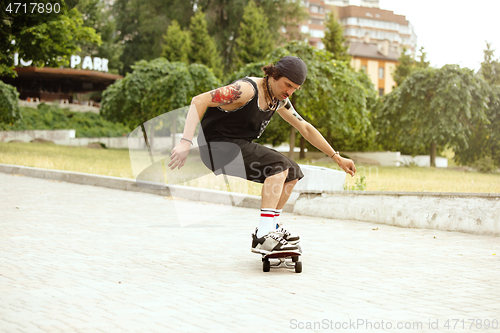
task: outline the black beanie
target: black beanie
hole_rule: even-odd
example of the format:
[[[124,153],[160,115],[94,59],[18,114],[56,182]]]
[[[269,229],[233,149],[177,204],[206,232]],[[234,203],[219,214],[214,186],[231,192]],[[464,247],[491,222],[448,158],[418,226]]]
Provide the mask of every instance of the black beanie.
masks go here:
[[[303,60],[298,57],[290,56],[285,56],[276,63],[275,68],[284,76],[293,82],[298,85],[302,85],[306,79],[307,71],[307,67]]]

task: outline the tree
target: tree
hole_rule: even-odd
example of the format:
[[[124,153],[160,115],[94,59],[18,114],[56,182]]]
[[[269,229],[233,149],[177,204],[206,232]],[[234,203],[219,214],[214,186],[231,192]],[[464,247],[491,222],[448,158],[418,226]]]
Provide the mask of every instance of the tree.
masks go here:
[[[94,29],[101,38],[102,44],[98,45],[94,43],[86,42],[80,43],[81,51],[77,54],[83,57],[89,55],[109,59],[108,70],[112,73],[117,74],[123,69],[123,64],[120,60],[123,50],[123,44],[117,41],[116,24],[116,20],[113,16],[112,9],[102,0],[79,0],[76,8],[83,14],[83,26]]]
[[[169,61],[174,62],[180,61],[181,62],[188,63],[189,59],[189,55],[191,51],[191,45],[190,36],[188,31],[183,31],[177,21],[173,20],[170,26],[168,27],[166,35],[164,35],[164,40],[162,56],[168,59]]]
[[[384,97],[381,112],[378,118],[381,133],[380,138],[387,143],[386,148],[412,152],[423,146],[430,150],[430,165],[435,167],[435,159],[438,145],[443,147],[448,145],[452,147],[467,146],[469,141],[473,124],[478,121],[486,122],[485,106],[488,100],[488,86],[482,77],[474,74],[472,70],[454,65],[447,65],[439,69],[430,68],[414,72],[400,86]]]
[[[335,59],[341,61],[345,61],[349,62],[351,57],[348,52],[347,42],[343,34],[343,26],[338,20],[335,9],[327,15],[326,23],[325,28],[325,35],[322,39],[323,44],[325,45],[325,49],[333,54]]]
[[[120,73],[124,74],[131,71],[131,65],[140,60],[151,60],[161,56],[162,52],[162,37],[173,19],[177,20],[181,28],[185,29],[189,26],[191,18],[198,9],[202,8],[206,15],[208,33],[212,37],[221,56],[221,63],[225,73],[234,70],[233,63],[235,58],[236,38],[245,7],[250,0],[165,0],[161,1],[149,0],[115,0],[113,4],[113,15],[116,28],[117,41],[123,46],[123,51],[120,57],[123,67]],[[256,0],[256,4],[264,10],[264,14],[268,19],[268,31],[272,37],[274,45],[280,45],[292,36],[296,39],[301,39],[300,24],[307,15],[299,0]],[[286,36],[281,30],[286,29]]]
[[[18,102],[19,97],[19,93],[17,92],[16,88],[10,85],[4,83],[0,80],[0,123],[11,124],[20,119],[20,110]]]
[[[209,35],[207,27],[207,22],[204,14],[201,9],[198,9],[195,15],[191,17],[190,29],[191,43],[191,51],[189,55],[189,59],[191,63],[196,63],[203,64],[212,69],[217,76],[221,77],[223,72],[219,53],[213,38]]]
[[[250,0],[244,11],[243,18],[240,24],[239,32],[239,36],[236,40],[236,63],[240,66],[249,63],[261,61],[272,49],[273,46],[271,36],[269,32],[267,18],[264,14],[262,8],[257,7],[254,1]]]
[[[482,74],[485,80],[491,85],[500,85],[500,62],[498,59],[494,59],[494,50],[491,49],[491,43],[486,42],[487,47],[484,51],[484,61],[481,63],[480,74]]]
[[[69,11],[62,1],[60,14],[32,14],[16,13],[3,12],[4,17],[0,21],[0,75],[8,75],[15,76],[14,65],[14,56],[17,52],[20,58],[27,61],[32,60],[32,65],[39,67],[57,67],[69,64],[69,57],[80,50],[80,44],[85,41],[97,44],[101,43],[100,37],[96,34],[94,29],[84,26],[82,15],[75,7]],[[41,1],[42,5],[52,5],[56,2]]]
[[[120,73],[123,75],[132,71],[132,66],[137,62],[141,60],[145,60],[149,61],[160,57],[162,53],[163,37],[172,20],[177,20],[181,28],[186,28],[189,24],[190,18],[193,14],[193,2],[182,0],[165,0],[161,1],[151,0],[117,0],[113,2],[112,14],[116,19],[116,27],[117,41],[123,44],[123,52],[120,57],[123,67]]]
[[[403,47],[403,50],[398,60],[398,64],[395,69],[393,75],[394,80],[398,86],[402,84],[402,82],[414,72],[418,70],[425,69],[430,67],[430,62],[426,60],[428,54],[424,51],[424,47],[421,47],[419,51],[420,53],[420,58],[418,62],[413,55],[409,53],[406,47]]]
[[[487,47],[484,51],[484,60],[481,65],[479,72],[490,85],[488,108],[486,112],[487,121],[480,121],[475,123],[473,128],[471,137],[467,145],[463,144],[456,148],[455,153],[455,158],[461,165],[472,165],[481,159],[490,158],[497,167],[500,166],[500,63],[498,59],[494,59],[494,52],[491,48],[491,43],[486,43]]]
[[[258,0],[257,3],[263,10],[268,20],[269,31],[276,46],[285,44],[292,41],[303,40],[308,36],[301,32],[300,28],[304,20],[308,19],[309,15],[303,6],[302,1],[290,0]]]
[[[133,128],[159,115],[187,105],[192,97],[202,92],[213,89],[219,85],[219,81],[206,66],[198,64],[187,65],[181,62],[170,62],[163,58],[158,58],[149,62],[141,61],[135,64],[133,73],[128,73],[124,79],[118,80],[104,91],[102,100],[101,113],[105,119],[115,122],[121,122]]]
[[[472,133],[466,145],[462,143],[455,148],[455,160],[462,165],[473,165],[482,159],[491,158],[494,165],[500,168],[500,85],[494,85],[490,87],[489,96],[488,108],[486,112],[487,121],[476,121],[473,126]]]

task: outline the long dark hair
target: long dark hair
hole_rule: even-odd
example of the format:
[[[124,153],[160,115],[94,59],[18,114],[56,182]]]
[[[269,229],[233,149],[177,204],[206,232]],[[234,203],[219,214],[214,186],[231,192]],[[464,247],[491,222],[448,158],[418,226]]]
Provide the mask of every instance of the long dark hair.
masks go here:
[[[284,76],[279,72],[279,70],[273,65],[275,64],[269,64],[261,68],[264,72],[266,76],[270,76],[275,80],[277,80]]]

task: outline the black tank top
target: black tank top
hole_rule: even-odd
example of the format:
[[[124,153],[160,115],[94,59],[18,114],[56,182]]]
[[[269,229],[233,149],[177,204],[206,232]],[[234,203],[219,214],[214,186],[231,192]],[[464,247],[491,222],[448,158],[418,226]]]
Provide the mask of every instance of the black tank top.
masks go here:
[[[255,92],[252,98],[246,104],[239,108],[234,110],[228,111],[218,107],[208,107],[201,121],[201,125],[206,141],[214,141],[223,140],[224,138],[241,139],[252,141],[260,137],[268,124],[275,111],[282,105],[281,100],[274,109],[266,110],[259,109],[258,100],[258,91],[257,84],[251,79],[247,77],[234,82],[243,81],[250,83],[253,87]]]

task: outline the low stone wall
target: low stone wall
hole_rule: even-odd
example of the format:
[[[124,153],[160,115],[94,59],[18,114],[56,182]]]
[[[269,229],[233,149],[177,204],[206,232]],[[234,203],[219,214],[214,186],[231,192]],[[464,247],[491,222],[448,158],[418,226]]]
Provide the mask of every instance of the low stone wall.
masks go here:
[[[106,148],[125,149],[139,149],[146,150],[147,148],[143,138],[115,137],[75,138],[76,131],[72,129],[68,130],[35,130],[13,131],[0,131],[0,141],[5,142],[9,142],[14,140],[26,142],[36,139],[43,139],[51,141],[58,145],[77,146],[86,146],[90,143],[98,142],[105,144]],[[172,137],[155,137],[153,140],[153,148],[160,150],[171,149],[172,145]],[[182,134],[177,134],[175,142],[178,142],[182,136]],[[194,147],[198,146],[196,141],[194,146]]]
[[[61,108],[62,109],[68,109],[73,112],[91,112],[99,114],[100,110],[100,108],[96,106],[90,105],[85,105],[68,103],[54,102],[45,102],[46,104]],[[19,105],[22,106],[36,109],[41,102],[39,101],[31,101],[19,100]]]
[[[356,164],[362,164],[386,166],[403,166],[413,164],[422,167],[430,167],[430,155],[416,155],[418,156],[403,155],[399,152],[356,152],[342,151],[341,153],[353,159]],[[436,157],[436,167],[448,167],[448,158]]]
[[[476,234],[500,236],[500,194],[480,193],[432,193],[402,192],[342,192],[321,194],[311,193],[302,193],[295,203],[293,212],[303,215],[339,219],[354,220],[385,224],[402,227],[413,228],[434,229],[448,231],[456,231]]]
[[[4,142],[8,142],[16,140],[18,141],[29,142],[35,139],[42,139],[49,140],[57,144],[65,144],[71,141],[70,140],[75,138],[75,130],[71,129],[69,130],[35,130],[13,131],[0,131],[0,141]]]

